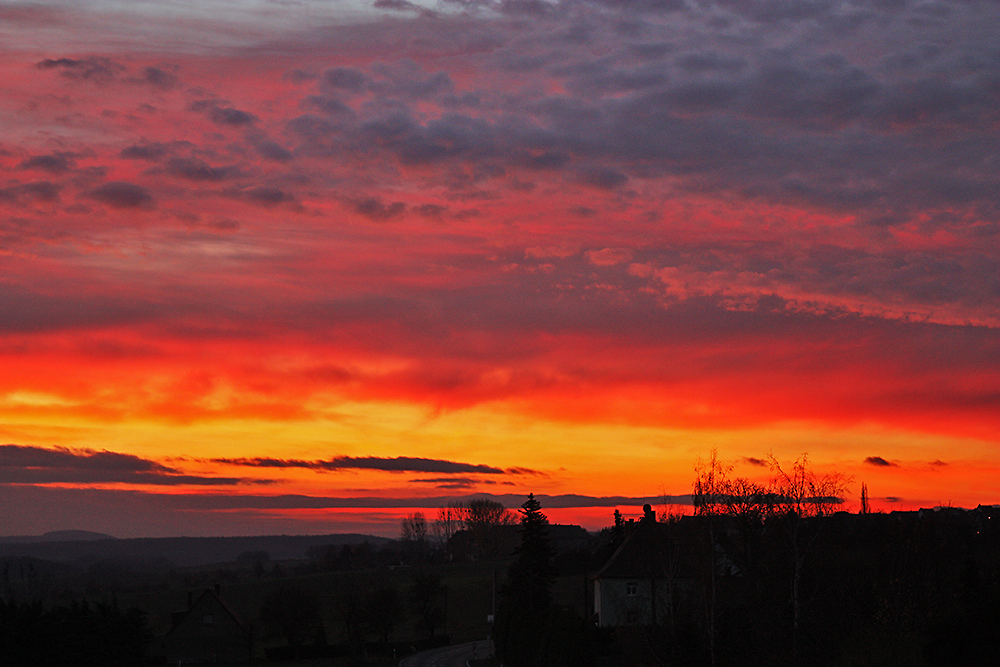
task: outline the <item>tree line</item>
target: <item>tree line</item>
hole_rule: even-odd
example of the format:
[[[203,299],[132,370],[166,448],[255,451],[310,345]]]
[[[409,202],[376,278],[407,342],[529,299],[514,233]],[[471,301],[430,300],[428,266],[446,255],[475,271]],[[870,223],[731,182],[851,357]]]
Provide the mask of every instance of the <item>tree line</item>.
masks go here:
[[[271,651],[288,658],[317,657],[335,654],[339,648],[354,656],[368,657],[370,653],[391,653],[390,638],[395,629],[409,618],[427,646],[435,645],[435,639],[445,620],[447,589],[437,573],[415,569],[409,573],[409,586],[404,586],[369,572],[338,578],[322,597],[298,584],[290,582],[271,592],[262,602],[258,616],[263,630],[263,639],[272,644],[284,645],[288,650]],[[328,628],[324,619],[331,619],[334,625]],[[412,640],[407,642],[407,648],[417,640]]]
[[[456,501],[439,508],[436,519],[429,521],[422,512],[414,512],[401,519],[400,538],[403,552],[406,557],[419,560],[426,558],[434,551],[448,561],[461,557],[484,558],[496,558],[509,552],[514,543],[513,527],[517,522],[516,515],[501,503],[487,498],[477,498],[466,502]]]
[[[114,599],[94,604],[85,600],[75,601],[67,605],[44,608],[40,601],[0,601],[0,664],[23,667],[135,667],[146,663],[146,650],[151,634],[145,614],[137,609],[121,610]]]

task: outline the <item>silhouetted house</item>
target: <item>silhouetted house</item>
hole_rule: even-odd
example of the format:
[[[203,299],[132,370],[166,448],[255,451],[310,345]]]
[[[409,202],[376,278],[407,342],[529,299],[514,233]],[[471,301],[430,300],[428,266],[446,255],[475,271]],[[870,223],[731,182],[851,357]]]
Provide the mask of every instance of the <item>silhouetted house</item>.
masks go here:
[[[588,532],[582,527],[578,525],[566,524],[550,524],[548,528],[548,535],[550,544],[553,550],[557,553],[568,552],[588,548],[591,542],[591,538]]]
[[[677,526],[658,523],[648,516],[635,525],[626,539],[594,578],[594,610],[597,624],[603,627],[666,624],[675,611],[679,600],[690,598],[696,584],[690,576],[690,549],[686,539],[680,538]]]
[[[231,663],[243,663],[251,661],[253,650],[251,632],[221,598],[218,586],[214,590],[206,589],[196,600],[189,594],[188,610],[172,614],[172,629],[158,638],[158,652],[168,665]]]

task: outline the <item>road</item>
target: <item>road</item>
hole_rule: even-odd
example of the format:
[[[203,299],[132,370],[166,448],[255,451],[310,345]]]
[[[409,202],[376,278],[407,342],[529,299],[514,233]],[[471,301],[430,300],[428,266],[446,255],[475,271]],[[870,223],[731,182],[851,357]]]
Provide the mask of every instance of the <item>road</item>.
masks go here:
[[[471,658],[485,658],[492,654],[492,640],[482,640],[464,644],[444,647],[422,652],[406,658],[400,661],[400,667],[466,667],[467,661]]]

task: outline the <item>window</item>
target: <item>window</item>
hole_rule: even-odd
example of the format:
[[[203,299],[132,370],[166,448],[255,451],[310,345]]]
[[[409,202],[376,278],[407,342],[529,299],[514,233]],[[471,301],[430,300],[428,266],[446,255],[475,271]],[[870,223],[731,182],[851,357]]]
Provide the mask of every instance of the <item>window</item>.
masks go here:
[[[637,584],[634,582],[628,582],[626,585],[626,596],[637,596]]]
[[[203,617],[203,625],[214,625],[214,615],[210,614],[204,614]]]

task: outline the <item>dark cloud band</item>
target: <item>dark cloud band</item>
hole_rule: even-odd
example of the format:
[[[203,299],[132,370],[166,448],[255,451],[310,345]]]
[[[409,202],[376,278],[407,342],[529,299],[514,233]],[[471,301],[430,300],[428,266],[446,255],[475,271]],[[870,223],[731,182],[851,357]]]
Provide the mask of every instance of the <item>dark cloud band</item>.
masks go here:
[[[51,448],[6,444],[0,446],[0,484],[17,484],[21,485],[121,483],[141,485],[169,486],[174,485],[213,486],[231,486],[243,484],[270,484],[271,480],[251,480],[234,477],[203,476],[186,474],[179,470],[135,455],[85,449]]]
[[[303,468],[326,471],[354,469],[377,470],[391,472],[408,472],[465,474],[472,473],[492,475],[501,474],[534,474],[531,470],[523,468],[514,468],[504,469],[492,466],[418,457],[358,457],[340,456],[325,460],[278,459],[265,457],[249,458],[213,458],[210,462],[236,466],[271,468]]]
[[[891,462],[882,457],[878,456],[870,456],[865,458],[864,463],[878,467],[895,467],[898,465]]]

